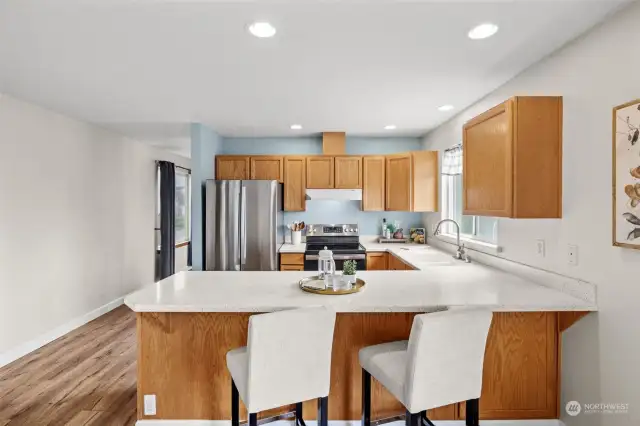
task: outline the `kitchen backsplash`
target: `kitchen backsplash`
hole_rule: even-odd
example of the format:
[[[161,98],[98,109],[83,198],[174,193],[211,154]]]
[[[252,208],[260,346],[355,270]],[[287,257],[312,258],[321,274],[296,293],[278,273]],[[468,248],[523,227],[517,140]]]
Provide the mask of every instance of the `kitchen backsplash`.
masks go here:
[[[408,229],[412,227],[422,227],[422,213],[406,212],[382,211],[378,212],[364,211],[360,211],[360,201],[316,200],[307,200],[306,205],[306,211],[302,212],[284,212],[284,219],[285,223],[290,223],[296,221],[303,221],[308,224],[323,223],[357,223],[359,226],[359,231],[360,235],[376,235],[380,233],[381,223],[382,219],[386,218],[388,222],[392,222],[396,220],[400,221],[400,225],[404,230],[405,234],[408,234]]]

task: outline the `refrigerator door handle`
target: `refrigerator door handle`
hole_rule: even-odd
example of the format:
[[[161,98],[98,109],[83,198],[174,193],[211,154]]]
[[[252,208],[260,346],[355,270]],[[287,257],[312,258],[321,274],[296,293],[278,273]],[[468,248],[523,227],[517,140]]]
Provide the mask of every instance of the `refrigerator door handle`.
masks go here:
[[[241,217],[241,231],[241,266],[246,264],[247,247],[246,224],[246,218],[247,214],[246,207],[246,203],[247,198],[246,195],[246,188],[243,184],[241,187],[241,207],[240,211]]]

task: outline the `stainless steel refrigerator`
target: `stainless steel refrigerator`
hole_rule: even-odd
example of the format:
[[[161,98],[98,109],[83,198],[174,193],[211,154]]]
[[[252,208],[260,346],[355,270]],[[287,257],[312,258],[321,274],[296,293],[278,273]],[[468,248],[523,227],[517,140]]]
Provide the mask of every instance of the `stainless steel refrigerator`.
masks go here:
[[[207,180],[205,195],[205,269],[213,271],[274,271],[278,269],[278,248],[284,241],[282,186],[277,180]]]

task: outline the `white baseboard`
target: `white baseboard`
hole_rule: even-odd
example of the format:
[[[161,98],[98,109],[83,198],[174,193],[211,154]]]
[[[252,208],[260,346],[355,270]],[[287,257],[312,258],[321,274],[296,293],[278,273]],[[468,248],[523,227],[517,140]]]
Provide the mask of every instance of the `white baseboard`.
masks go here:
[[[231,422],[228,420],[138,420],[135,426],[230,426]],[[565,426],[564,423],[556,419],[548,420],[480,420],[480,426]],[[338,421],[329,421],[329,426],[361,426],[360,420],[344,421],[336,420]],[[465,420],[456,420],[454,421],[432,421],[437,426],[465,426]],[[269,424],[276,426],[291,426],[294,422],[286,420],[280,420]],[[304,422],[309,426],[316,426],[317,422],[313,420]],[[403,425],[404,421],[399,421],[388,424],[398,426]]]
[[[89,322],[98,317],[120,306],[124,303],[124,297],[120,297],[92,311],[74,319],[18,346],[11,349],[0,354],[0,368],[36,350],[58,338]]]

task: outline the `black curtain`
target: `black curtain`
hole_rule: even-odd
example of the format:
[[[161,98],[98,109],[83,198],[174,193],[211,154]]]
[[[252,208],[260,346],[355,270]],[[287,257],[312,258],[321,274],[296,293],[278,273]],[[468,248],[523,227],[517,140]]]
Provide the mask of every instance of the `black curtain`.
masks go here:
[[[160,278],[163,279],[172,275],[175,273],[175,166],[172,162],[160,161],[158,162],[160,173],[160,232],[161,238],[160,261]]]

